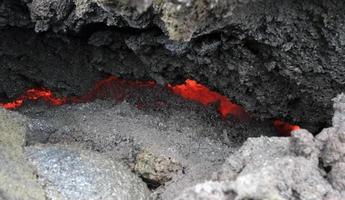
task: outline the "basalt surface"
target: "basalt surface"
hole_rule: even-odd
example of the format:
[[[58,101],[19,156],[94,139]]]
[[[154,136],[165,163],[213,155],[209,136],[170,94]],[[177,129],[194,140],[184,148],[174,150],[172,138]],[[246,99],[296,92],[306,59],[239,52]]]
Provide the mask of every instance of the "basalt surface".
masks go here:
[[[108,74],[135,79],[154,79],[160,84],[181,82],[188,78],[196,80],[224,94],[243,106],[254,116],[263,119],[278,117],[297,122],[312,131],[331,123],[332,98],[345,89],[345,47],[345,3],[340,0],[309,0],[305,1],[261,0],[192,0],[174,1],[144,0],[140,1],[128,0],[115,1],[101,0],[0,0],[0,98],[4,100],[16,97],[29,87],[44,86],[62,94],[76,95],[83,93],[93,85],[95,81]]]
[[[159,86],[153,88],[138,88],[128,91],[127,97],[121,100],[111,99],[94,101],[89,103],[71,104],[54,107],[47,105],[44,101],[34,102],[28,102],[16,111],[0,109],[0,149],[5,150],[0,153],[0,176],[0,199],[10,200],[15,199],[62,199],[157,199],[172,200],[186,188],[211,179],[214,173],[220,170],[227,157],[237,150],[248,137],[269,136],[276,135],[271,122],[248,121],[239,123],[231,118],[222,121],[214,106],[206,107],[198,103],[189,101],[175,95]],[[33,196],[40,193],[44,193],[38,197]],[[147,185],[151,192],[147,193]],[[146,198],[149,194],[153,198]]]

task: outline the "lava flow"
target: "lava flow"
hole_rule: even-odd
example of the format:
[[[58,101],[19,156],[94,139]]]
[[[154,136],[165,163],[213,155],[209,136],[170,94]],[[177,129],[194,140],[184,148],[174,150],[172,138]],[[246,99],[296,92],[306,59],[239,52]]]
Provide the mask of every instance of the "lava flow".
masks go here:
[[[0,106],[7,109],[14,109],[18,108],[22,106],[26,100],[36,101],[38,100],[42,100],[51,104],[51,105],[58,106],[65,104],[67,102],[67,98],[59,98],[55,97],[51,91],[47,89],[43,88],[37,88],[33,89],[30,89],[26,91],[24,95],[22,95],[14,101],[6,103],[0,103]]]
[[[286,122],[284,122],[280,120],[279,121],[278,119],[273,122],[274,126],[278,133],[282,136],[291,136],[291,132],[297,130],[301,129],[300,128],[300,126],[296,125],[292,125]]]
[[[92,89],[86,94],[82,96],[78,97],[70,97],[72,98],[65,97],[59,98],[54,96],[54,94],[50,90],[43,88],[36,88],[27,90],[25,93],[15,100],[11,102],[5,103],[0,103],[0,107],[8,109],[15,109],[19,108],[23,105],[25,101],[35,101],[42,100],[47,103],[53,106],[60,106],[66,104],[70,104],[83,103],[90,102],[98,98],[105,98],[110,97],[119,101],[123,100],[126,94],[124,88],[129,88],[152,87],[156,84],[152,81],[133,81],[123,80],[118,78],[114,76],[110,76],[109,78],[102,80],[98,81]]]
[[[196,101],[206,106],[215,103],[219,102],[219,106],[218,110],[224,120],[227,116],[231,115],[237,119],[241,120],[245,120],[249,119],[249,115],[243,107],[231,102],[228,98],[216,92],[212,91],[206,87],[200,84],[193,80],[187,79],[184,84],[174,86],[168,85],[168,86],[175,94],[179,95],[188,100]]]
[[[36,88],[27,90],[26,92],[14,101],[6,103],[0,103],[0,107],[8,109],[16,109],[22,106],[27,101],[35,101],[42,100],[53,106],[60,106],[66,104],[84,103],[92,101],[98,98],[112,98],[121,101],[126,97],[126,88],[152,88],[156,85],[154,81],[132,81],[120,79],[114,76],[108,78],[100,81],[86,94],[82,96],[69,98],[67,97],[57,98],[50,90],[43,88]],[[243,107],[232,102],[225,96],[211,90],[193,80],[188,80],[183,84],[173,86],[169,84],[167,86],[173,93],[182,97],[185,99],[195,101],[207,106],[215,103],[219,103],[219,107],[218,110],[224,120],[230,115],[236,119],[243,121],[248,120],[250,116]],[[282,136],[289,136],[292,131],[300,129],[300,127],[296,125],[291,125],[280,120],[275,120],[273,124],[278,132]]]

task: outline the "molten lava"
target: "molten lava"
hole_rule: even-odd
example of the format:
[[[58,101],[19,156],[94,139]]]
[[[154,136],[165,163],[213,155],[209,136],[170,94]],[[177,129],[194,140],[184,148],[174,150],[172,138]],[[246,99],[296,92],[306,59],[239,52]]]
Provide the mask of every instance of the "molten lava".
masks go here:
[[[96,99],[109,98],[111,98],[120,101],[124,100],[127,94],[126,95],[126,91],[127,89],[140,88],[152,88],[157,84],[153,81],[136,81],[124,80],[114,76],[110,76],[109,78],[102,80],[98,81],[92,89],[86,94],[80,97],[75,97],[71,98],[70,102],[73,103],[83,103],[90,102]]]
[[[273,122],[275,129],[276,127],[277,132],[282,136],[291,136],[291,132],[297,130],[301,129],[300,126],[296,125],[292,125],[286,122],[284,122],[280,120],[276,120]]]
[[[12,102],[6,103],[0,103],[0,106],[7,109],[15,109],[21,107],[26,100],[36,101],[38,100],[42,100],[52,105],[57,106],[65,104],[67,102],[67,98],[59,98],[55,97],[51,91],[47,89],[43,88],[38,88],[34,89],[30,89],[26,91],[24,95],[21,96]]]
[[[65,97],[57,98],[50,90],[43,88],[36,88],[27,90],[26,92],[14,101],[6,103],[0,103],[0,107],[8,109],[16,109],[22,106],[27,101],[35,101],[42,100],[52,106],[58,106],[66,104],[83,103],[92,101],[98,98],[112,98],[121,101],[126,97],[126,89],[137,88],[153,88],[157,84],[153,81],[132,81],[120,79],[114,76],[110,76],[109,78],[97,82],[93,88],[85,95],[78,97],[70,97],[72,98]],[[224,120],[230,115],[241,121],[249,119],[249,115],[243,107],[232,102],[225,96],[211,90],[193,80],[188,80],[183,84],[173,86],[169,84],[167,87],[175,94],[182,96],[185,99],[198,102],[206,106],[212,104],[219,103],[219,107],[218,110]],[[289,136],[292,131],[300,129],[299,126],[290,124],[279,120],[275,120],[274,125],[279,134],[283,136]]]
[[[242,120],[249,119],[249,115],[242,106],[233,103],[226,97],[216,92],[210,90],[206,87],[200,84],[193,80],[187,79],[184,84],[174,86],[168,85],[168,86],[174,93],[179,95],[186,99],[198,102],[206,106],[215,103],[219,102],[219,106],[218,110],[224,120],[228,115],[231,115],[237,119]]]
[[[155,82],[151,81],[133,81],[123,80],[118,78],[114,76],[110,76],[109,78],[102,80],[98,81],[94,87],[86,94],[82,96],[78,97],[73,97],[69,98],[65,97],[59,98],[54,96],[51,90],[43,88],[36,88],[27,90],[25,93],[15,100],[11,102],[5,103],[0,103],[0,106],[7,109],[16,109],[22,106],[26,100],[35,101],[42,100],[53,106],[60,106],[65,104],[84,103],[92,101],[98,98],[105,98],[109,97],[113,98],[117,100],[123,100],[126,94],[124,88],[130,88],[151,87],[155,86]]]

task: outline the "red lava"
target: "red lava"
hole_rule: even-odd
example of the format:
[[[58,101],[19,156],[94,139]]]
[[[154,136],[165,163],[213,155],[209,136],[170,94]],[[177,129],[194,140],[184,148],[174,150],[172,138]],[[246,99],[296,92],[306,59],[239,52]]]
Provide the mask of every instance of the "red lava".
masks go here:
[[[15,109],[19,108],[27,101],[37,101],[42,100],[52,106],[60,106],[66,104],[83,103],[92,101],[98,98],[107,98],[111,97],[117,100],[123,100],[125,96],[124,88],[152,88],[157,84],[153,81],[132,81],[120,79],[114,76],[110,76],[109,78],[98,81],[92,89],[85,95],[78,97],[55,97],[51,90],[44,88],[36,88],[30,89],[13,101],[5,103],[0,103],[0,107],[8,109]],[[224,120],[226,118],[230,115],[236,119],[242,121],[248,120],[250,117],[243,107],[232,102],[225,96],[209,89],[203,85],[196,82],[196,81],[188,79],[182,84],[173,86],[169,84],[167,86],[173,93],[182,97],[185,99],[198,102],[206,106],[216,103],[220,103],[218,110]],[[292,125],[286,122],[279,120],[275,120],[273,124],[277,131],[282,136],[289,136],[292,131],[300,129],[300,127],[296,125]]]

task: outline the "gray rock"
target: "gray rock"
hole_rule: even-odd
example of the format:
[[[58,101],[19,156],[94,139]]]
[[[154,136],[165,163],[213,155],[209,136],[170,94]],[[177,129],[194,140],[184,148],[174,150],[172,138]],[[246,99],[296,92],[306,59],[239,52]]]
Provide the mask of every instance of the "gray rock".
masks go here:
[[[160,186],[173,179],[173,175],[179,173],[177,172],[182,171],[182,168],[181,163],[169,157],[159,156],[155,155],[152,153],[146,150],[142,150],[137,156],[135,162],[134,171],[143,178],[149,182],[154,186]]]
[[[236,196],[236,194],[234,193],[226,182],[206,182],[197,185],[194,187],[188,189],[183,192],[174,200],[233,200]]]
[[[74,105],[69,105],[48,109],[43,105],[24,108],[20,110],[37,121],[44,121],[47,125],[52,124],[57,131],[50,135],[48,143],[71,144],[77,143],[98,152],[105,153],[113,159],[122,161],[127,164],[150,184],[154,187],[160,186],[154,193],[165,199],[173,199],[184,189],[194,184],[211,179],[212,173],[219,169],[228,155],[243,142],[247,136],[271,131],[265,126],[268,124],[251,124],[251,126],[230,122],[221,121],[215,109],[205,107],[196,103],[183,100],[168,92],[162,92],[161,87],[153,90],[139,89],[130,92],[132,103],[124,102],[115,105],[112,101],[97,101],[90,103]],[[135,107],[136,95],[143,104],[142,110]],[[228,145],[224,144],[217,136],[221,135],[228,140]],[[51,130],[50,126],[46,126],[48,134]],[[156,105],[163,99],[164,103]],[[158,106],[163,107],[156,111]],[[46,132],[41,135],[48,135]],[[229,123],[234,124],[229,127]]]
[[[235,180],[240,173],[248,173],[254,170],[260,169],[265,161],[275,160],[279,160],[283,156],[288,156],[292,154],[289,150],[289,138],[279,138],[271,137],[273,138],[263,137],[258,138],[248,138],[241,148],[229,157],[225,162],[222,169],[218,175],[218,179],[224,181],[231,180]]]
[[[327,0],[288,1],[282,0],[186,0],[182,1],[170,0],[143,1],[125,0],[118,1],[98,0],[43,0],[2,0],[0,8],[0,25],[2,29],[0,33],[0,65],[0,81],[5,84],[0,86],[0,93],[4,93],[4,98],[13,98],[19,95],[27,88],[40,84],[66,94],[84,94],[104,72],[134,79],[159,79],[166,83],[174,83],[191,78],[203,83],[227,96],[244,106],[257,118],[268,119],[279,117],[291,119],[314,133],[324,124],[330,124],[332,104],[330,100],[345,89],[344,72],[345,56],[345,29],[343,23],[345,6],[344,1],[336,0],[330,4]],[[104,37],[99,35],[95,38],[94,34],[101,31],[110,31],[113,35]],[[33,29],[47,32],[37,35]],[[179,43],[170,39],[187,41]],[[27,41],[20,44],[16,41]]]
[[[320,153],[318,148],[317,141],[312,134],[308,131],[304,129],[300,129],[302,130],[294,131],[292,132],[292,136],[290,139],[290,151],[295,153],[297,156],[301,156],[306,158],[311,159],[316,163],[318,163],[319,155]]]
[[[47,197],[53,199],[64,199],[68,200],[79,199],[116,199],[120,200],[127,199],[136,199],[141,200],[148,199],[150,193],[144,183],[119,162],[111,160],[100,154],[80,149],[76,147],[60,146],[34,146],[26,148],[26,155],[29,159],[31,163],[36,169],[41,184],[44,185]]]
[[[333,165],[328,177],[332,185],[336,190],[344,192],[343,193],[344,196],[345,194],[345,163],[343,162],[337,162],[337,163]]]
[[[230,156],[224,164],[216,179],[220,181],[211,183],[199,184],[183,192],[178,199],[234,199],[238,200],[243,199],[295,200],[299,199],[308,200],[337,200],[344,199],[345,183],[344,145],[345,103],[345,96],[341,93],[334,101],[335,113],[333,119],[333,127],[324,129],[320,134],[315,137],[306,130],[302,129],[294,131],[291,138],[269,138],[265,137],[257,138],[249,138],[240,149]],[[227,197],[230,193],[231,197]]]
[[[334,108],[335,112],[332,120],[333,126],[325,129],[319,134],[316,137],[319,143],[319,147],[321,151],[320,156],[322,161],[322,165],[331,169],[328,175],[330,183],[332,184],[334,188],[341,192],[342,196],[345,196],[345,179],[344,175],[345,169],[345,111],[345,95],[340,93],[334,100]]]
[[[329,166],[338,162],[345,162],[345,94],[340,94],[334,100],[334,107],[335,113],[332,122],[333,122],[333,126],[329,128],[324,129],[316,138],[320,141],[321,145],[320,144],[321,152],[321,157],[323,161],[325,166]]]
[[[236,199],[244,199],[248,198],[259,199],[306,199],[310,200],[323,199],[325,195],[334,191],[332,187],[323,176],[323,171],[318,168],[318,164],[310,155],[307,147],[301,152],[308,153],[306,157],[294,155],[293,151],[290,151],[291,146],[296,146],[294,139],[282,138],[268,138],[262,137],[249,139],[241,148],[238,152],[230,156],[224,165],[219,178],[222,180],[231,180],[230,187],[236,195]],[[303,141],[308,141],[309,135],[302,130],[294,133],[304,137],[299,144],[303,144]],[[304,145],[302,145],[296,150],[299,152]]]
[[[16,112],[12,112],[4,109],[0,107],[0,132],[1,130],[0,139],[0,144],[5,145],[16,150],[20,151],[20,149],[24,146],[26,139],[26,135],[28,131],[28,128],[27,123],[28,119],[24,116]]]
[[[0,199],[9,200],[15,200],[19,199],[26,200],[45,200],[45,194],[43,188],[39,184],[33,169],[26,162],[22,148],[25,142],[25,136],[27,129],[25,121],[28,120],[23,116],[17,113],[4,110],[0,108],[0,179]]]

